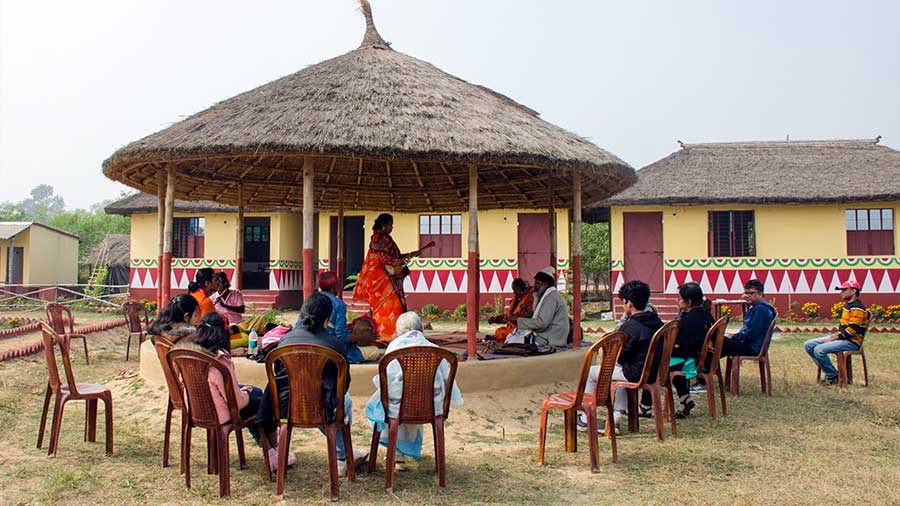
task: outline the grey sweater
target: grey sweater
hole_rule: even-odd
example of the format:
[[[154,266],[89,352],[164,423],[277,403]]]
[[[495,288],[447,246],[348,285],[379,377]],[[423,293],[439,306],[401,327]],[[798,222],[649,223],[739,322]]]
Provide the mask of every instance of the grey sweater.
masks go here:
[[[546,290],[541,299],[536,302],[536,311],[532,318],[517,318],[517,327],[533,331],[535,344],[540,348],[546,348],[551,347],[559,349],[566,349],[569,332],[569,319],[566,304],[564,300],[556,289],[551,287]]]

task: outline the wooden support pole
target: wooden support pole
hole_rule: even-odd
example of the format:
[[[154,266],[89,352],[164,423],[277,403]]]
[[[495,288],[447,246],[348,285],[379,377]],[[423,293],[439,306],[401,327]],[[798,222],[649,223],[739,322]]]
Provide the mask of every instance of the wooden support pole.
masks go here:
[[[557,231],[557,225],[555,201],[554,189],[551,184],[549,191],[548,221],[549,225],[550,247],[550,265],[555,272],[557,269],[558,250]],[[558,274],[554,276],[558,279]]]
[[[305,156],[302,169],[303,199],[303,223],[302,252],[303,292],[302,296],[304,300],[312,294],[314,289],[314,274],[315,270],[313,250],[315,242],[314,184],[314,166],[312,158]]]
[[[582,228],[582,184],[581,175],[578,171],[573,174],[573,201],[572,264],[573,274],[572,279],[573,307],[573,320],[574,324],[573,337],[573,345],[575,348],[579,347],[582,338],[581,327],[582,315],[581,264],[582,244],[581,240]]]
[[[468,257],[467,280],[466,312],[467,316],[467,350],[468,358],[475,359],[476,353],[476,342],[479,324],[479,296],[480,284],[478,234],[478,171],[476,163],[471,163],[469,167],[469,203],[468,210],[469,214],[468,233]]]
[[[165,214],[163,251],[161,269],[159,275],[159,279],[162,285],[163,302],[167,303],[172,299],[171,286],[171,280],[172,276],[171,269],[172,260],[174,207],[176,184],[175,172],[173,168],[169,168],[167,176],[165,206]]]
[[[345,281],[344,260],[344,193],[342,189],[339,192],[339,205],[337,219],[337,228],[336,265],[331,267],[335,270],[342,291]]]
[[[161,311],[167,301],[163,296],[162,271],[165,230],[165,212],[166,190],[166,173],[160,170],[157,175],[158,177],[158,190],[157,194],[158,198],[158,246],[157,269],[157,285],[156,289],[157,297],[157,312]]]
[[[238,188],[238,214],[236,226],[236,251],[235,270],[232,279],[232,283],[237,290],[242,290],[242,284],[243,261],[244,253],[244,232],[245,222],[244,187],[243,183],[239,183]]]

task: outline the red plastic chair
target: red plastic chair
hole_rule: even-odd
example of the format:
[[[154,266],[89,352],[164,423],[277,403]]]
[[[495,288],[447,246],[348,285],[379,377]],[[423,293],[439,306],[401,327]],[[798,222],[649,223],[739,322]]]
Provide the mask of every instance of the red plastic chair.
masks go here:
[[[841,388],[853,383],[852,363],[850,359],[855,355],[861,356],[864,376],[864,385],[868,387],[868,378],[866,358],[862,346],[859,350],[853,351],[844,351],[835,353],[838,372],[838,383]],[[817,381],[821,380],[821,368],[817,368]]]
[[[680,324],[676,319],[665,324],[656,331],[651,339],[641,375],[637,382],[619,381],[613,381],[611,387],[613,397],[620,387],[626,389],[628,397],[628,431],[637,433],[639,429],[638,413],[638,392],[642,390],[649,392],[652,399],[654,422],[658,441],[664,441],[664,414],[660,397],[663,389],[668,381],[668,364]],[[652,367],[656,353],[661,353],[658,370],[653,372]],[[657,373],[653,383],[648,382],[653,373]],[[673,412],[672,421],[674,434],[674,416]],[[673,403],[671,395],[668,402]],[[674,405],[670,411],[674,412]]]
[[[392,493],[398,431],[401,424],[432,424],[435,448],[435,464],[440,488],[446,487],[446,459],[444,429],[444,423],[449,414],[451,395],[458,364],[456,355],[445,349],[429,346],[413,346],[396,350],[382,357],[379,363],[379,378],[381,401],[384,406],[388,432],[388,442],[385,467],[385,490]],[[388,416],[387,412],[389,407],[387,368],[395,359],[400,366],[403,378],[403,389],[397,418]],[[443,402],[443,414],[437,415],[434,408],[434,382],[438,367],[445,360],[449,363],[450,369]],[[380,431],[374,428],[370,450],[368,468],[370,473],[375,471],[380,435]]]
[[[727,416],[727,407],[725,395],[725,385],[721,369],[720,361],[725,338],[725,331],[729,320],[727,316],[719,319],[708,331],[700,352],[698,367],[698,377],[704,378],[707,388],[707,399],[709,416],[715,420],[717,416],[717,412],[715,396],[715,389],[717,380],[722,409],[722,416]],[[703,369],[707,355],[711,355],[709,370],[704,373]]]
[[[607,413],[607,422],[606,433],[610,439],[613,463],[617,461],[616,437],[614,430],[610,430],[609,421],[613,419],[613,407],[610,386],[612,374],[621,349],[626,339],[626,335],[620,331],[614,331],[604,335],[594,344],[589,349],[585,355],[576,391],[553,394],[547,397],[542,403],[539,433],[539,443],[537,460],[538,464],[543,465],[545,452],[548,414],[550,409],[558,409],[564,411],[564,420],[566,451],[573,452],[577,450],[577,434],[575,423],[578,410],[584,411],[587,419],[591,468],[592,472],[598,472],[599,448],[599,436],[597,428],[597,408],[605,405]],[[595,392],[584,393],[591,367],[598,355],[600,367]]]
[[[229,434],[234,431],[236,438],[240,469],[246,469],[242,429],[255,421],[255,416],[242,421],[239,411],[230,372],[210,354],[186,349],[173,349],[166,354],[166,358],[179,386],[179,391],[183,391],[186,395],[181,455],[186,487],[191,488],[190,464],[191,432],[194,427],[207,430],[208,456],[208,473],[219,475],[220,497],[225,498],[230,497],[230,479]],[[224,388],[231,413],[231,420],[225,423],[220,423],[213,399],[208,378],[210,368],[216,368],[224,379]],[[264,451],[264,458],[268,470],[267,452]]]
[[[169,463],[171,431],[172,414],[176,410],[183,412],[184,403],[182,397],[182,391],[166,357],[172,346],[166,339],[155,335],[152,339],[166,380],[168,395],[164,432],[164,441],[162,467],[168,467]],[[182,438],[185,431],[184,423],[186,418],[182,416],[181,430]],[[181,459],[181,472],[184,473],[184,459]]]
[[[49,325],[55,333],[61,336],[65,336],[67,340],[76,339],[81,339],[84,347],[84,353],[86,364],[89,364],[88,348],[85,335],[74,333],[74,320],[71,308],[62,304],[54,303],[48,303],[45,308]]]
[[[130,357],[130,349],[132,337],[137,336],[139,341],[138,346],[138,353],[140,353],[140,348],[147,334],[147,330],[149,327],[149,320],[148,313],[144,305],[135,301],[129,301],[122,304],[122,309],[129,331],[126,353],[126,362]]]
[[[82,400],[86,401],[84,440],[88,442],[96,442],[96,436],[98,400],[102,400],[105,408],[105,434],[106,454],[111,456],[113,452],[113,423],[111,391],[104,385],[77,383],[72,368],[70,356],[70,338],[67,334],[59,335],[48,325],[42,322],[40,326],[42,334],[46,363],[48,368],[48,380],[39,429],[37,448],[41,448],[43,440],[51,397],[55,395],[53,419],[52,420],[48,456],[55,457],[57,453],[63,413],[65,404],[71,400]],[[58,347],[63,363],[65,375],[65,384],[61,380],[54,347]]]
[[[771,374],[770,362],[768,352],[771,340],[773,335],[778,314],[776,313],[768,329],[760,350],[760,353],[756,356],[738,356],[728,357],[726,363],[726,388],[736,397],[740,397],[740,369],[742,361],[755,361],[759,364],[760,381],[762,392],[768,396],[772,396]]]
[[[278,458],[276,492],[279,499],[283,499],[288,454],[292,430],[296,428],[312,428],[321,429],[325,432],[329,464],[332,500],[339,499],[340,487],[337,467],[336,430],[341,429],[347,460],[347,473],[349,481],[355,481],[352,444],[349,427],[345,422],[344,399],[348,386],[348,365],[344,357],[332,349],[312,344],[294,344],[276,348],[267,355],[266,366],[275,419],[279,421],[278,433]],[[330,362],[337,367],[336,393],[337,397],[335,419],[328,424],[323,400],[322,381],[324,368]],[[281,415],[280,410],[278,388],[275,377],[275,361],[280,361],[283,365],[289,381],[290,401],[288,413]]]

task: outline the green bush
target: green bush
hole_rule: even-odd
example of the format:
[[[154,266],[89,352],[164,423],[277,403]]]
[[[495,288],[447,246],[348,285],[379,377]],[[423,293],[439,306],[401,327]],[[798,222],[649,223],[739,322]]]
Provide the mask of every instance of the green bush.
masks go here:
[[[422,306],[421,311],[422,316],[426,317],[431,316],[439,316],[440,312],[439,308],[434,304],[426,304]]]
[[[466,305],[461,303],[453,312],[452,316],[457,319],[464,320],[467,316]]]

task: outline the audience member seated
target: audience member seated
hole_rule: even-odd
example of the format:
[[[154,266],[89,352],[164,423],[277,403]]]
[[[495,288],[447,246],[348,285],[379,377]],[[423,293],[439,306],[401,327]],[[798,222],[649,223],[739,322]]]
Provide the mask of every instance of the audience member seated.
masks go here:
[[[213,282],[214,272],[213,268],[201,268],[196,271],[194,281],[189,283],[188,290],[189,294],[194,297],[200,306],[200,315],[201,317],[216,310],[215,306],[209,296],[216,290]]]
[[[743,324],[739,331],[725,338],[722,350],[722,357],[731,356],[757,356],[761,349],[770,325],[776,316],[775,308],[764,298],[764,286],[758,279],[750,279],[744,285],[743,299],[750,305],[750,309],[743,315]],[[691,388],[691,392],[705,392],[706,388],[702,378],[698,378],[698,383]],[[704,366],[708,371],[709,364],[705,362]],[[705,357],[707,361],[712,357]]]
[[[258,387],[243,385],[239,385],[230,353],[230,334],[221,315],[217,311],[206,315],[202,318],[193,339],[179,341],[172,349],[185,349],[200,350],[210,353],[215,356],[216,360],[226,367],[229,372],[240,414],[242,420],[246,420],[256,415],[263,396],[262,390]],[[213,400],[217,414],[220,423],[226,423],[231,421],[231,417],[224,379],[218,370],[210,368],[208,374],[208,379]],[[256,443],[260,444],[258,428],[256,424],[252,424],[246,427]]]
[[[281,338],[278,348],[294,344],[313,344],[329,348],[339,353],[346,358],[347,350],[346,344],[327,332],[326,327],[330,320],[333,306],[328,297],[321,293],[313,293],[304,303],[301,309],[301,316],[298,324]],[[325,365],[322,380],[326,421],[335,421],[337,401],[337,367],[330,362]],[[267,387],[258,412],[259,424],[265,424],[264,430],[272,444],[272,449],[277,448],[276,425],[270,392]],[[289,408],[289,384],[286,370],[277,362],[275,372],[280,412],[287,413]],[[339,475],[344,476],[347,468],[346,456],[342,432],[338,430],[336,441]],[[346,420],[349,426],[352,422],[352,400],[348,391],[341,401],[344,403]],[[354,461],[365,458],[368,452],[354,447]],[[350,381],[350,373],[348,369],[347,385]]]
[[[870,314],[866,307],[859,299],[861,285],[855,281],[848,281],[835,288],[841,291],[841,297],[845,303],[841,316],[838,333],[808,340],[804,344],[804,348],[814,362],[826,375],[820,384],[827,385],[835,385],[838,381],[838,373],[827,354],[850,351],[857,351],[861,348],[870,318]]]
[[[560,349],[566,349],[570,328],[570,323],[565,302],[558,292],[555,286],[555,270],[551,267],[546,267],[534,275],[537,304],[532,317],[507,316],[506,321],[513,323],[518,327],[516,331],[509,334],[506,338],[506,343],[520,343],[532,340],[539,350]]]
[[[156,320],[151,323],[149,331],[153,339],[161,338],[173,345],[183,339],[191,339],[196,331],[196,326],[200,320],[199,304],[195,298],[185,293],[174,297],[160,312]]]
[[[505,323],[505,325],[496,329],[493,336],[497,343],[504,343],[508,335],[514,331],[517,327],[515,322],[506,320],[509,317],[518,317],[527,318],[533,316],[534,296],[534,289],[528,285],[527,281],[521,278],[517,278],[512,282],[513,298],[504,314],[491,317],[488,321],[493,324]]]
[[[213,282],[216,291],[210,296],[210,300],[213,302],[215,309],[225,320],[228,326],[230,335],[230,346],[232,350],[239,347],[246,347],[248,343],[248,335],[242,332],[239,326],[243,319],[243,315],[246,310],[242,293],[238,290],[232,288],[227,275],[223,270],[214,274]]]
[[[650,342],[654,334],[663,324],[656,313],[646,310],[651,288],[645,282],[634,280],[623,284],[618,293],[624,312],[628,317],[619,330],[626,334],[626,339],[612,374],[612,381],[639,382],[649,349]],[[617,433],[619,432],[619,423],[627,408],[627,394],[620,389],[614,394],[614,426]],[[600,367],[596,365],[591,367],[584,392],[593,393],[596,388]],[[587,430],[587,423],[583,413],[580,413],[577,422],[580,429]],[[651,365],[652,373],[648,379],[649,382],[654,382],[659,363]],[[660,356],[657,352],[653,361],[658,362]]]
[[[386,353],[412,346],[437,346],[425,338],[421,319],[417,313],[412,311],[401,314],[396,323],[396,336],[387,347]],[[403,424],[399,426],[396,450],[403,456],[416,460],[420,457],[423,439],[422,425],[414,424]],[[381,400],[379,378],[377,373],[373,378],[376,390],[366,404],[365,412],[371,424],[381,431],[380,445],[387,447],[388,435],[384,410]],[[403,392],[403,378],[400,364],[395,361],[387,366],[389,413],[390,417],[398,417],[399,407]],[[435,415],[443,414],[443,404],[447,389],[447,384],[450,366],[445,360],[438,367],[433,386]],[[455,406],[462,405],[463,401],[461,393],[454,382],[451,392],[451,404]],[[404,470],[406,463],[404,458],[398,457],[395,461],[395,469]]]
[[[688,388],[688,381],[697,376],[697,366],[701,349],[707,333],[715,321],[705,305],[702,289],[698,283],[689,282],[680,286],[676,301],[680,311],[678,318],[680,322],[679,332],[675,344],[669,366],[670,371],[681,371],[686,375],[676,377],[672,383],[680,401],[676,405],[676,417],[683,418],[688,416],[695,405]],[[642,404],[650,404],[648,398]]]

